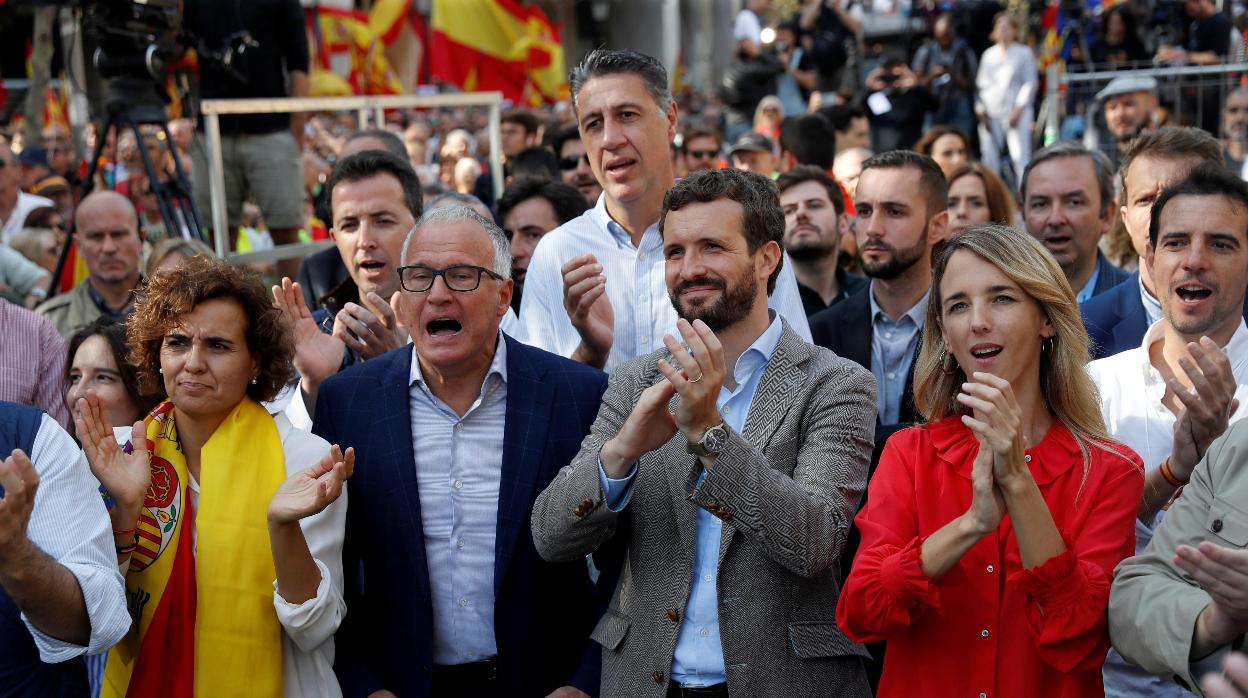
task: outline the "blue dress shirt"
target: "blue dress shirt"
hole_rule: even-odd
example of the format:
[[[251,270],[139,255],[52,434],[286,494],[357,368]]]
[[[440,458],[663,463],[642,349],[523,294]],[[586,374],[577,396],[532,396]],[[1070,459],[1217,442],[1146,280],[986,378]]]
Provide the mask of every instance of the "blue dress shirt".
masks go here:
[[[878,389],[877,409],[880,423],[884,425],[896,425],[900,419],[901,402],[904,395],[907,377],[923,325],[931,289],[911,308],[895,322],[875,302],[873,281],[869,294],[872,325],[871,356],[871,370],[875,378]]]
[[[672,680],[684,686],[701,687],[727,682],[718,619],[717,577],[722,521],[699,507],[694,566],[690,593],[677,639],[671,671]],[[739,435],[742,431],[760,380],[781,338],[783,324],[775,312],[771,311],[771,324],[739,357],[734,368],[735,391],[723,385],[717,400],[718,410],[725,424]],[[599,474],[607,505],[614,511],[620,511],[627,503],[636,471],[636,466],[621,480],[608,479],[600,463]]]
[[[1093,272],[1086,283],[1078,292],[1076,298],[1077,303],[1081,304],[1093,297],[1095,294],[1096,285],[1099,278],[1100,270],[1099,264],[1094,267]]]
[[[494,574],[498,503],[501,480],[507,396],[506,344],[500,333],[497,348],[478,397],[462,417],[430,391],[421,371],[417,354],[413,351],[409,392],[410,417],[433,612],[433,662],[450,665],[484,660],[497,654],[494,626]]]

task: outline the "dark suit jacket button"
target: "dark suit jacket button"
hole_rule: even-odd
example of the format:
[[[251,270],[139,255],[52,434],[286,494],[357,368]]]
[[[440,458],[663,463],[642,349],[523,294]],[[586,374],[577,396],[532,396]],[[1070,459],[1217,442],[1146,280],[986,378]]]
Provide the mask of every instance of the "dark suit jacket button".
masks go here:
[[[1220,532],[1223,528],[1223,523],[1221,519],[1215,519],[1211,525],[1211,530],[1215,533]]]
[[[580,506],[587,510],[593,507],[593,501],[589,499],[583,499]]]
[[[666,612],[668,619],[673,622],[677,622],[679,620],[679,616],[678,612],[674,609],[668,609]]]
[[[654,671],[656,672],[652,672],[651,677],[655,682],[657,684],[662,684],[664,681],[664,676],[663,672]]]

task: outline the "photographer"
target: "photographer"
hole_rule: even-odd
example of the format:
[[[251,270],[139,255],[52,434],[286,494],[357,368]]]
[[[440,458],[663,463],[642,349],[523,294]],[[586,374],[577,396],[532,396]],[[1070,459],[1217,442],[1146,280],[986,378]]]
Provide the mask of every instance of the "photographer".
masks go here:
[[[931,92],[938,105],[932,117],[932,124],[948,124],[957,126],[967,133],[973,133],[975,124],[974,111],[974,86],[978,63],[976,55],[964,39],[957,35],[952,14],[946,13],[939,16],[933,26],[931,39],[925,41],[913,57],[912,68],[920,84]]]
[[[919,79],[899,55],[893,55],[885,58],[882,64],[868,74],[865,80],[867,91],[865,103],[871,128],[871,140],[872,150],[877,153],[900,149],[910,149],[922,134],[925,114],[934,107],[932,95],[920,86]]]
[[[817,69],[817,89],[822,92],[831,92],[850,97],[857,91],[857,59],[859,39],[862,27],[862,6],[853,0],[803,0],[798,15],[798,27],[803,32],[807,32],[812,36],[811,53]],[[831,106],[825,101],[823,106]]]

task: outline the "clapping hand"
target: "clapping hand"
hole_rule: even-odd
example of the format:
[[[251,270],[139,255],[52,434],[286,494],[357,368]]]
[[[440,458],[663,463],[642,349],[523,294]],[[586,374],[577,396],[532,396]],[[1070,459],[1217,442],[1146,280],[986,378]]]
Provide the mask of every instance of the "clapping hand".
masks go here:
[[[1170,458],[1170,468],[1175,477],[1186,480],[1211,443],[1225,432],[1231,415],[1239,406],[1234,396],[1237,386],[1228,357],[1210,338],[1202,337],[1200,341],[1188,343],[1187,348],[1190,357],[1180,357],[1178,362],[1192,383],[1192,389],[1188,390],[1174,377],[1167,381],[1168,388],[1182,404],[1174,429],[1174,440]]]
[[[570,260],[561,267],[564,306],[571,323],[581,337],[581,351],[572,358],[600,368],[604,365],[612,347],[614,327],[613,309],[605,292],[607,280],[603,273],[603,267],[592,254],[584,254]]]
[[[26,454],[21,449],[14,449],[8,458],[0,463],[0,486],[3,490],[3,495],[0,499],[0,572],[10,564],[20,564],[30,544],[27,531],[39,482],[38,475]]]
[[[706,429],[723,422],[716,403],[725,378],[726,366],[721,343],[710,328],[701,319],[692,323],[682,318],[676,323],[688,349],[668,334],[664,338],[665,345],[679,366],[679,370],[664,359],[658,362],[658,368],[673,386],[680,398],[674,416],[675,423],[689,441],[696,442],[701,440]]]
[[[995,481],[993,466],[995,459],[993,449],[986,439],[976,434],[979,448],[972,467],[972,504],[966,515],[975,526],[976,532],[982,535],[987,535],[998,527],[1006,511],[1004,499]]]
[[[132,528],[137,521],[144,498],[151,484],[150,455],[148,449],[144,421],[135,422],[131,428],[131,452],[127,454],[117,442],[111,425],[107,420],[107,411],[101,399],[92,389],[77,401],[74,418],[76,430],[92,472],[116,503],[112,516],[115,528]]]
[[[392,304],[396,303],[399,292],[395,292],[389,302],[374,292],[368,292],[360,304],[347,302],[335,319],[333,335],[366,360],[406,345],[409,333],[399,322]]]
[[[986,372],[974,372],[962,387],[963,392],[958,394],[957,401],[972,410],[972,415],[962,415],[962,422],[971,429],[980,441],[982,449],[985,444],[993,451],[993,476],[998,487],[1004,488],[1012,481],[1018,478],[1031,476],[1024,458],[1025,446],[1022,425],[1022,411],[1016,400],[1009,382],[1002,378]]]
[[[1248,550],[1227,548],[1205,540],[1197,546],[1177,545],[1174,561],[1177,566],[1185,572],[1209,595],[1211,602],[1200,615],[1197,622],[1198,629],[1216,645],[1225,645],[1248,630]]]
[[[295,353],[293,360],[296,369],[312,386],[316,386],[336,373],[342,364],[344,352],[344,343],[340,338],[324,333],[313,318],[304,298],[300,284],[284,276],[281,285],[271,287],[275,305],[292,325],[294,331]]]
[[[338,445],[334,445],[328,454],[315,464],[292,475],[279,487],[270,503],[268,514],[269,521],[278,524],[289,524],[319,513],[340,497],[346,481],[352,474],[355,461],[355,450],[349,447],[344,455]]]
[[[1200,682],[1205,695],[1209,698],[1248,698],[1248,656],[1241,652],[1233,652],[1226,657],[1223,663],[1224,671],[1222,675],[1211,673]]]

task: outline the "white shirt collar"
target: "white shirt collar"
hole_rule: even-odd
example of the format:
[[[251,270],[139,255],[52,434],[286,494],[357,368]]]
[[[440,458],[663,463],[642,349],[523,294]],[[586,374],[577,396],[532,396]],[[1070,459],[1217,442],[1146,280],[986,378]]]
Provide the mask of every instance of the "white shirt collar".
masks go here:
[[[1248,326],[1241,317],[1238,327],[1226,345],[1222,348],[1231,363],[1232,371],[1237,383],[1244,384],[1248,379]],[[1145,363],[1151,366],[1150,355],[1151,346],[1164,338],[1164,318],[1151,325],[1145,334],[1142,344],[1142,349]]]

